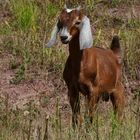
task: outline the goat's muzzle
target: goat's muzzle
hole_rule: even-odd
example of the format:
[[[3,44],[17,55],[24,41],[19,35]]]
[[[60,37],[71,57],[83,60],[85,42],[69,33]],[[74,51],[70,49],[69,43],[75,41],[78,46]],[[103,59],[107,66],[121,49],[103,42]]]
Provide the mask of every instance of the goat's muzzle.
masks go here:
[[[68,37],[69,36],[60,36],[61,40],[61,41],[63,44],[67,44],[69,42]]]

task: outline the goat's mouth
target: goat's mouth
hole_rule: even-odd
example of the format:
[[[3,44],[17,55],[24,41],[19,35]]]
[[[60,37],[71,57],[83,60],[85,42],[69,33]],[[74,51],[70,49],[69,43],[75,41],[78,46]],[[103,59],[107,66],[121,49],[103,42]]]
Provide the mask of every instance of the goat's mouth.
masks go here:
[[[67,40],[62,40],[60,41],[64,44],[68,44],[70,42]]]

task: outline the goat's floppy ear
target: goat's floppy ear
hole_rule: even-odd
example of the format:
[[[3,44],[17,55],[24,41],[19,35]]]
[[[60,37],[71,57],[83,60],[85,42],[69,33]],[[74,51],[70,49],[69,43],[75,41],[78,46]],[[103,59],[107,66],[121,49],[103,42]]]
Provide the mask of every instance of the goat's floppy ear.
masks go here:
[[[48,47],[50,47],[54,45],[56,41],[57,35],[59,31],[58,25],[58,21],[56,25],[55,25],[51,34],[51,37],[49,41],[45,46]]]
[[[80,29],[80,34],[79,38],[80,46],[80,50],[81,50],[92,47],[93,41],[91,29],[90,25],[90,21],[88,17],[86,16],[84,16],[82,20],[81,26]]]

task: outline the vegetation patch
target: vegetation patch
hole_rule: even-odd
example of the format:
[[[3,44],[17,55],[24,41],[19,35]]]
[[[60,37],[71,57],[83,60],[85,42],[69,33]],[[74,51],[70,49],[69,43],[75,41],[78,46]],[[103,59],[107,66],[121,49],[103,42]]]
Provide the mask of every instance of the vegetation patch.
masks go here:
[[[109,1],[105,0],[90,0],[80,1],[85,10],[84,12],[89,15],[91,22],[94,40],[94,45],[105,48],[109,48],[113,36],[117,34],[120,38],[123,59],[122,76],[126,90],[126,98],[125,117],[122,124],[118,123],[114,117],[114,116],[111,104],[100,101],[95,117],[93,125],[91,127],[87,120],[83,118],[83,122],[80,128],[78,126],[74,131],[71,125],[71,111],[68,102],[66,86],[62,78],[62,73],[68,54],[68,50],[67,46],[62,45],[59,40],[52,48],[43,48],[44,44],[49,40],[53,26],[56,22],[59,13],[63,6],[65,1],[35,0],[8,0],[1,3],[0,4],[1,11],[0,12],[1,17],[0,30],[0,102],[0,140],[26,140],[51,140],[55,139],[59,140],[91,140],[95,139],[99,140],[139,140],[140,128],[140,81],[140,24],[139,11],[140,4],[139,0],[113,0]],[[84,97],[81,95],[82,101],[82,116],[84,116]],[[72,1],[68,3],[70,7],[77,4],[79,1]],[[41,84],[36,84],[36,80],[42,81]],[[27,94],[28,89],[30,89],[28,95]]]

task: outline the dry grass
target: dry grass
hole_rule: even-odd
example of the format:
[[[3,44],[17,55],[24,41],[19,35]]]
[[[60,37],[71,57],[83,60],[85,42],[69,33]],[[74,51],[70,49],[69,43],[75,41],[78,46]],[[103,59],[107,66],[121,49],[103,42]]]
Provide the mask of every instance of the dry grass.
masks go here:
[[[139,107],[140,101],[139,97],[140,91],[140,85],[137,86],[140,79],[140,27],[140,4],[139,0],[113,0],[109,1],[105,0],[93,0],[80,1],[84,8],[86,13],[90,16],[94,37],[94,45],[109,48],[111,39],[114,34],[118,34],[121,39],[121,45],[123,52],[123,80],[125,84],[127,84],[126,96],[125,119],[123,124],[119,124],[114,118],[111,104],[100,101],[99,106],[96,113],[96,117],[93,125],[87,129],[88,122],[83,123],[80,129],[78,128],[74,131],[71,126],[71,113],[66,94],[67,91],[62,78],[62,73],[68,52],[67,47],[63,46],[58,40],[57,44],[53,48],[47,49],[43,48],[44,43],[48,40],[51,30],[64,3],[64,1],[58,1],[60,2],[45,0],[17,0],[7,0],[0,3],[1,10],[0,14],[0,72],[1,76],[0,83],[0,140],[28,140],[32,139],[37,140],[60,140],[84,140],[89,139],[106,140],[138,140],[140,136],[140,120],[139,115],[140,111]],[[82,101],[82,114],[84,114],[84,101]],[[71,1],[71,6],[77,4],[77,1]],[[129,82],[134,82],[131,88]]]

